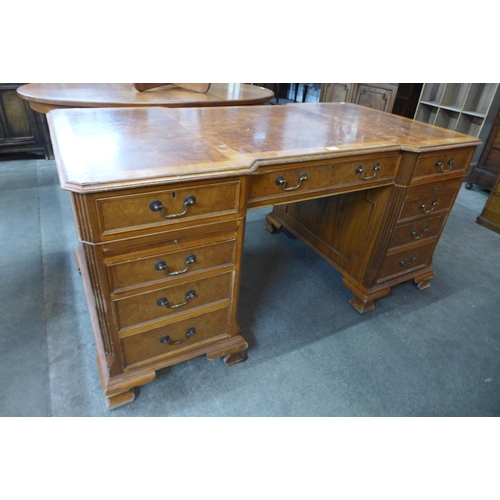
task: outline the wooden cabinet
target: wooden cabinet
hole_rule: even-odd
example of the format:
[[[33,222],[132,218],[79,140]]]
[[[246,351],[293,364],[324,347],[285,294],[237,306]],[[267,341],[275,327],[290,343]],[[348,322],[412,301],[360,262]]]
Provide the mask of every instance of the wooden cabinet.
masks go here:
[[[474,184],[483,189],[492,190],[500,173],[500,111],[499,111],[482,151],[481,155],[477,164],[471,171],[468,177],[466,187],[470,189]]]
[[[500,234],[500,177],[497,177],[497,179],[483,209],[481,215],[477,217],[476,222],[479,224]]]
[[[86,194],[70,193],[76,216],[81,245],[77,252],[77,258],[91,305],[91,312],[97,332],[96,341],[99,347],[99,363],[109,409],[135,399],[131,387],[154,378],[156,369],[205,354],[209,359],[224,357],[227,365],[244,359],[247,343],[239,334],[236,319],[237,295],[244,226],[243,193],[247,190],[243,179],[178,184],[174,186]]]
[[[397,84],[383,83],[323,83],[320,96],[320,102],[347,102],[354,103],[373,108],[382,111],[391,112],[393,108],[396,97],[398,86]]]
[[[427,123],[478,137],[484,144],[500,105],[500,84],[496,83],[425,83],[422,89],[418,106],[415,115],[415,119]],[[480,146],[477,150],[471,162],[471,167],[467,181],[472,182],[474,168],[484,148]]]
[[[469,178],[469,182],[491,190],[482,213],[477,219],[478,223],[496,232],[500,233],[500,111],[497,116],[476,168],[474,168]]]
[[[0,83],[0,155],[9,155],[9,158],[16,154],[29,153],[43,156],[48,159],[53,159],[53,155],[47,123],[45,116],[35,112],[30,108],[29,103],[19,98],[17,94],[16,89],[23,84],[17,83]]]

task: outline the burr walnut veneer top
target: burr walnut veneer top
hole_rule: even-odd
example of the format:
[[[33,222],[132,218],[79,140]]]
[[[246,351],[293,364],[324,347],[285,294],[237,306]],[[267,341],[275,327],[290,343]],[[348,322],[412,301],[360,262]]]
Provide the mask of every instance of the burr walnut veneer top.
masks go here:
[[[307,103],[278,106],[254,106],[183,108],[97,108],[53,110],[49,114],[49,124],[59,170],[62,187],[75,192],[94,192],[150,185],[242,175],[250,175],[260,167],[268,165],[284,165],[298,161],[317,160],[390,151],[426,152],[441,149],[474,146],[480,143],[477,138],[354,104],[340,103]]]

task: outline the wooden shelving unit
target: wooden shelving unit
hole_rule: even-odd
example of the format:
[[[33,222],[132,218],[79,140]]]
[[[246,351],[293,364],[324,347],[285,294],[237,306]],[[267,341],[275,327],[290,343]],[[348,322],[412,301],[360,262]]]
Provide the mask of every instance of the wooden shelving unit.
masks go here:
[[[415,119],[427,123],[478,137],[485,143],[487,137],[500,106],[500,83],[425,83],[422,88],[419,103],[416,110]],[[481,154],[483,147],[479,146],[471,162],[471,167],[475,166]]]

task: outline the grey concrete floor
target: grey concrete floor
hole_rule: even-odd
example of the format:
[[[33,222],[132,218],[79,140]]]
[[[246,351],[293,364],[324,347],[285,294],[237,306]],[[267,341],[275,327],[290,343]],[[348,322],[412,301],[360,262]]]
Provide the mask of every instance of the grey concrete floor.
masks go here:
[[[411,282],[394,287],[390,295],[377,301],[376,310],[361,317],[348,303],[351,293],[341,285],[341,276],[302,243],[283,234],[271,235],[264,228],[265,209],[248,213],[239,315],[240,329],[250,345],[247,361],[228,367],[220,360],[208,361],[204,356],[160,371],[154,381],[138,389],[136,401],[112,411],[106,409],[95,359],[96,352],[82,284],[73,259],[77,241],[67,192],[60,190],[55,162],[42,160],[0,162],[0,416],[459,416],[500,416],[500,302],[499,298],[500,258],[500,236],[474,223],[486,200],[485,192],[461,190],[434,256],[435,275],[430,288],[420,292]]]

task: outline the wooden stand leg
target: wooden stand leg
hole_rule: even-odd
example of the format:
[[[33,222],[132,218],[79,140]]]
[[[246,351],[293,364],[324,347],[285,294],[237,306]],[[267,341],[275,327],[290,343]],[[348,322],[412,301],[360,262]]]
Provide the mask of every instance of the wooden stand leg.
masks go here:
[[[272,234],[275,234],[282,226],[282,224],[277,221],[274,217],[272,212],[266,216],[266,224],[265,228]]]
[[[419,290],[423,290],[429,287],[430,287],[430,281],[434,276],[434,272],[435,271],[431,270],[427,272],[414,278],[415,283],[419,289]]]
[[[106,397],[106,404],[108,409],[113,409],[131,402],[135,399],[135,393],[131,390],[129,390],[111,397]]]
[[[214,346],[214,350],[206,354],[208,360],[212,360],[217,359],[222,357],[226,365],[231,365],[242,361],[246,359],[246,351],[248,347],[247,343],[241,335],[236,335]]]
[[[242,352],[233,353],[228,355],[223,358],[224,363],[228,366],[232,365],[245,360],[246,358],[246,351],[240,351]]]
[[[374,300],[364,300],[355,296],[349,300],[350,305],[352,306],[361,314],[371,311],[375,309],[375,304]]]
[[[135,400],[135,388],[146,384],[155,379],[156,371],[146,371],[138,374],[130,375],[120,375],[113,378],[109,379],[107,375],[106,363],[103,356],[97,355],[97,361],[107,406],[108,409],[113,409],[131,402]]]
[[[374,292],[364,291],[359,288],[344,277],[342,282],[347,288],[353,292],[355,296],[348,302],[361,314],[371,311],[375,309],[375,300],[379,298],[383,297],[389,294],[391,289],[388,287]]]

